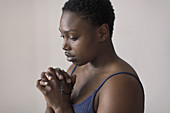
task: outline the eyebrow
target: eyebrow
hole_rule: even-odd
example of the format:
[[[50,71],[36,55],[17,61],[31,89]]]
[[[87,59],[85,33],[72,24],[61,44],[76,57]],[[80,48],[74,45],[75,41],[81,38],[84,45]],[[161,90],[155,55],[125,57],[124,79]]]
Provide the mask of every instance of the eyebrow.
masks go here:
[[[64,31],[64,33],[74,32],[78,30],[72,29],[72,30]],[[61,33],[60,27],[59,30]]]

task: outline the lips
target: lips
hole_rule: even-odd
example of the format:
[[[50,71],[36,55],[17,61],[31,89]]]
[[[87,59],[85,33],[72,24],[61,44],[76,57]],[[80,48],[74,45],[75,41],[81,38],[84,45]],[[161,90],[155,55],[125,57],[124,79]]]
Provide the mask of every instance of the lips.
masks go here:
[[[72,62],[76,60],[76,57],[68,52],[65,52],[66,57],[69,62]]]

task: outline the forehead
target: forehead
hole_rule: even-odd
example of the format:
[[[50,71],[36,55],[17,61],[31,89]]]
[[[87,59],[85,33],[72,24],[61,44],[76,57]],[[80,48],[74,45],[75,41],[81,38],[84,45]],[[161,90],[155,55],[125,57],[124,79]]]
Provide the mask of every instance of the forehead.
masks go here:
[[[88,29],[90,28],[90,24],[88,23],[84,20],[82,20],[81,16],[80,16],[77,14],[73,12],[68,11],[64,11],[62,14],[60,21],[60,25],[59,29],[62,31],[77,30],[85,29],[83,30]]]

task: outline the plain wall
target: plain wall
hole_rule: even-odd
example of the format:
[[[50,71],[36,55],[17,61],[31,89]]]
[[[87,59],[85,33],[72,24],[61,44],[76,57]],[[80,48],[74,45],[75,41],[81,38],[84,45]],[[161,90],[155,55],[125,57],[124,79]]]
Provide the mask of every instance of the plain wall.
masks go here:
[[[61,8],[65,0],[0,0],[0,87],[0,113],[42,113],[45,109],[45,102],[42,95],[35,86],[36,81],[39,77],[41,72],[46,70],[49,66],[60,67],[66,70],[69,66],[70,63],[67,62],[61,48],[62,42],[58,29],[59,27],[59,21],[61,14]],[[117,53],[134,67],[138,73],[144,86],[146,97],[145,113],[170,113],[169,104],[170,106],[170,73],[169,69],[170,65],[170,48],[169,44],[170,40],[170,0],[164,0],[112,0],[115,9],[116,17],[114,35],[113,40]]]

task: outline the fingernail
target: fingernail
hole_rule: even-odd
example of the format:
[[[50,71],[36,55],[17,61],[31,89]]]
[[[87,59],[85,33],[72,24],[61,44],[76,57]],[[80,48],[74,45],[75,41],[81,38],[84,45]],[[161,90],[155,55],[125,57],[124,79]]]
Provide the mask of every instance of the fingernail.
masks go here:
[[[47,85],[48,83],[49,82],[44,82],[44,85]]]
[[[47,74],[45,74],[48,80],[51,80],[51,76],[50,76]]]
[[[52,80],[52,76],[48,76],[48,80]]]
[[[63,76],[61,75],[57,76],[60,78],[58,79],[63,79]]]
[[[40,81],[40,84],[43,85],[47,85],[48,83],[49,82]]]

